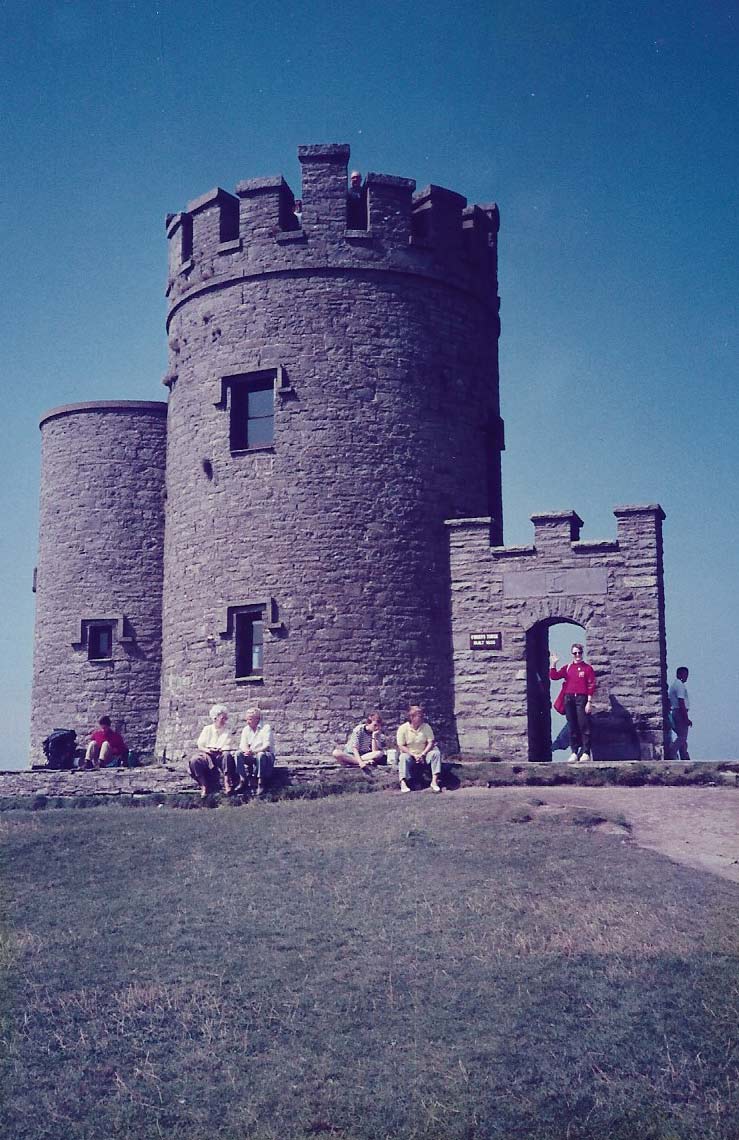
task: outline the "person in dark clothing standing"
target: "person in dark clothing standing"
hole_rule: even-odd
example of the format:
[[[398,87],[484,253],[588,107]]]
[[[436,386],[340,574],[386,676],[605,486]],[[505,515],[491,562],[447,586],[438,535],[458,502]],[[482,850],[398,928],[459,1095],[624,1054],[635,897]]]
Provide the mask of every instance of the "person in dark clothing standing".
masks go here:
[[[592,667],[584,661],[584,649],[581,643],[575,643],[571,646],[572,662],[557,669],[558,657],[555,653],[550,653],[550,680],[563,679],[565,683],[563,689],[565,708],[565,714],[570,732],[571,754],[568,759],[567,763],[589,762],[591,758],[591,727],[590,716],[592,708],[592,698],[596,690],[596,678]]]
[[[351,172],[349,186],[347,194],[347,229],[367,230],[367,206],[366,191],[362,184],[362,174],[356,170]]]

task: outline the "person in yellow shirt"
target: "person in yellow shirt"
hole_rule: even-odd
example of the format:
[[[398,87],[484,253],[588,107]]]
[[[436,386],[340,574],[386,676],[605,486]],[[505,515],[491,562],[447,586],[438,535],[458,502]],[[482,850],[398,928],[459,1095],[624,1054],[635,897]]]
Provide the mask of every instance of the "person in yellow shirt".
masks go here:
[[[408,711],[408,720],[397,729],[397,742],[399,753],[399,776],[401,793],[411,792],[411,782],[423,766],[431,766],[431,791],[437,793],[442,791],[439,779],[441,772],[441,752],[435,744],[433,729],[425,722],[423,706],[411,705]]]

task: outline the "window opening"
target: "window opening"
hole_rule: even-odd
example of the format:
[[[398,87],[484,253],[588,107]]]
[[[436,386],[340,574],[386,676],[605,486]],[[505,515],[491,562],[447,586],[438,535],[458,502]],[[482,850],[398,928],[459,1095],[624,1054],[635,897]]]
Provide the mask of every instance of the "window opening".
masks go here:
[[[231,384],[230,446],[232,451],[241,451],[255,448],[272,446],[274,439],[274,381],[271,377],[254,380],[242,380]]]
[[[236,674],[237,678],[263,676],[264,615],[261,609],[253,612],[236,612],[235,617],[235,640]]]
[[[184,213],[181,217],[181,261],[183,264],[189,261],[193,255],[193,225],[192,216]]]
[[[239,202],[229,197],[221,199],[220,205],[219,226],[219,239],[222,244],[237,240],[239,236]]]
[[[88,660],[107,660],[113,657],[113,628],[111,623],[103,625],[90,625],[88,632]]]

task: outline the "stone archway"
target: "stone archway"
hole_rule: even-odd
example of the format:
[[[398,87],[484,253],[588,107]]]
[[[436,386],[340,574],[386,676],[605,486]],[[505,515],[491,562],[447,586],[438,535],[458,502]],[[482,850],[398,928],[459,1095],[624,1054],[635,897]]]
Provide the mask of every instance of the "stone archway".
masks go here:
[[[549,681],[550,634],[553,628],[559,625],[567,626],[571,631],[571,639],[586,642],[586,628],[573,618],[558,616],[549,616],[537,620],[526,632],[526,680],[527,702],[528,756],[530,762],[549,762],[553,759],[552,746],[552,701],[559,689],[559,683]]]
[[[593,752],[600,759],[662,759],[665,753],[666,657],[662,547],[662,509],[656,505],[617,507],[617,538],[585,542],[580,539],[581,520],[573,511],[533,515],[535,541],[531,546],[490,546],[490,519],[449,520],[455,713],[460,750],[467,754],[496,756],[518,762],[528,760],[531,752],[530,696],[534,681],[527,662],[538,659],[542,674],[545,630],[562,621],[586,630],[588,659],[599,681],[593,720]],[[534,751],[548,757],[541,725],[533,729]],[[541,622],[540,633],[531,632]]]

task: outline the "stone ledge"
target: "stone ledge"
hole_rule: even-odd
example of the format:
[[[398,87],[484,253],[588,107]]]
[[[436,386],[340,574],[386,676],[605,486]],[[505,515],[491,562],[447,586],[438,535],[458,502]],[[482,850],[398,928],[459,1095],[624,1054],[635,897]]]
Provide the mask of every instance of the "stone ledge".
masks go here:
[[[0,771],[0,810],[95,806],[110,804],[190,805],[199,802],[198,791],[184,765],[154,765],[135,769],[88,770],[65,772],[43,769],[28,771]],[[689,763],[624,761],[568,765],[564,763],[519,763],[451,757],[444,764],[444,781],[449,791],[466,786],[551,786],[555,785],[608,786],[739,786],[739,761]],[[397,768],[386,766],[363,771],[345,768],[331,760],[321,763],[278,765],[275,769],[275,786],[270,798],[313,798],[349,792],[392,791],[397,787]],[[226,802],[224,795],[210,797],[217,802]],[[245,802],[238,796],[234,802]]]

